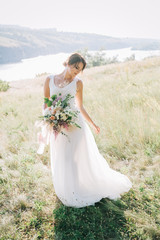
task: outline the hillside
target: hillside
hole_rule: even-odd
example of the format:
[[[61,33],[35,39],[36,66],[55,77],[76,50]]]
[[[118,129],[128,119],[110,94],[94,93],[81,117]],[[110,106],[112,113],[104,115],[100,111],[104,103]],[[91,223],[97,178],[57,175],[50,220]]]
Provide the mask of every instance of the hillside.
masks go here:
[[[21,59],[39,56],[40,55],[55,54],[61,52],[72,52],[80,49],[87,48],[90,50],[99,50],[103,48],[107,50],[112,49],[131,47],[134,49],[143,50],[153,50],[160,49],[160,40],[148,39],[124,38],[116,38],[108,36],[103,35],[86,33],[66,32],[59,32],[54,29],[32,29],[24,27],[17,26],[11,25],[0,25],[0,64],[16,62],[21,61]]]
[[[129,240],[160,240],[160,234],[160,163],[160,57],[146,59],[140,62],[136,61],[114,64],[86,69],[79,77],[84,81],[84,107],[101,130],[99,135],[93,133],[100,152],[112,168],[127,175],[133,183],[133,188],[120,199],[114,202],[108,199],[103,199],[94,206],[78,209],[63,206],[56,196],[53,187],[50,166],[49,146],[47,146],[43,155],[37,155],[36,151],[38,147],[36,140],[37,130],[34,125],[40,114],[43,101],[43,86],[46,75],[27,80],[11,82],[9,91],[0,93],[0,121],[1,127],[0,134],[1,138],[0,151],[0,166],[1,200],[1,220],[0,239],[10,239],[15,240],[26,239],[30,240],[35,239],[82,240],[100,240],[104,239]]]

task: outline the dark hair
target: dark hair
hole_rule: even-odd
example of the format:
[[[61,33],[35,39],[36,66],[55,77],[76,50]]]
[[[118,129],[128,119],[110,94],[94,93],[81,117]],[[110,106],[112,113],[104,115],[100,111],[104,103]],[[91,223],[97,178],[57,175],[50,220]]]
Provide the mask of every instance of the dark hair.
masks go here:
[[[67,60],[62,64],[65,66],[67,66],[67,64],[70,65],[76,64],[82,62],[83,64],[83,68],[82,69],[83,71],[86,66],[86,62],[82,55],[78,53],[74,53],[72,54],[71,54]]]

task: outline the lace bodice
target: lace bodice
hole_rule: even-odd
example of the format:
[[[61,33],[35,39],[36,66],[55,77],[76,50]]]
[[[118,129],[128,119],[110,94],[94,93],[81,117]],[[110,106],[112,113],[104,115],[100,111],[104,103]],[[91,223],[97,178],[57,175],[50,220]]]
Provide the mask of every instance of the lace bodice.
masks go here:
[[[58,87],[54,84],[54,75],[51,75],[49,76],[50,78],[49,86],[50,90],[50,96],[54,95],[55,94],[59,95],[57,94],[61,93],[63,97],[64,96],[67,96],[65,95],[70,94],[75,97],[73,98],[72,98],[70,102],[71,106],[71,107],[75,108],[75,107],[77,108],[75,99],[76,91],[76,84],[78,80],[81,80],[77,77],[75,77],[72,82],[67,85],[66,86],[62,88]]]

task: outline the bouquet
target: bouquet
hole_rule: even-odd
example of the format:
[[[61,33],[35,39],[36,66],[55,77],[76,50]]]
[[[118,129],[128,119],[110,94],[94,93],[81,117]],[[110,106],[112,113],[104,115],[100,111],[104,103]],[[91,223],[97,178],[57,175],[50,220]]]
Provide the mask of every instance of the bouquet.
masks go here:
[[[59,93],[59,95],[56,94],[52,96],[51,97],[50,99],[46,98],[44,98],[44,103],[46,103],[48,107],[44,110],[43,116],[40,116],[41,120],[42,118],[43,123],[49,124],[50,128],[51,126],[56,137],[60,133],[68,137],[69,136],[65,133],[64,133],[63,129],[65,129],[69,131],[70,128],[74,126],[80,128],[81,128],[76,122],[76,120],[78,116],[79,111],[77,110],[73,110],[70,105],[70,100],[75,97],[73,96],[72,96],[69,94],[68,94],[64,97],[61,96],[61,93]]]

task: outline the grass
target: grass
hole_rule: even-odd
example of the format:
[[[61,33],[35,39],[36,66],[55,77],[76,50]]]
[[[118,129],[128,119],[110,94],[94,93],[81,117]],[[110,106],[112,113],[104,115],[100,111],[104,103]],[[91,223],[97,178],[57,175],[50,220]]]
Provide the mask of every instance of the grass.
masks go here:
[[[8,91],[0,93],[0,122],[1,126],[0,133],[1,140],[0,149],[0,155],[1,217],[0,239],[5,240],[33,239],[84,240],[117,240],[121,239],[146,240],[160,240],[160,164],[160,83],[160,57],[143,60],[139,62],[133,61],[86,69],[81,77],[84,81],[84,106],[101,130],[100,136],[93,133],[100,151],[112,168],[130,177],[134,187],[120,199],[115,201],[104,199],[92,206],[78,209],[64,206],[55,195],[50,171],[49,146],[45,149],[43,156],[36,154],[37,148],[36,137],[37,129],[35,129],[34,124],[40,114],[43,100],[43,84],[45,76],[38,76],[34,79],[26,81],[11,82]]]

